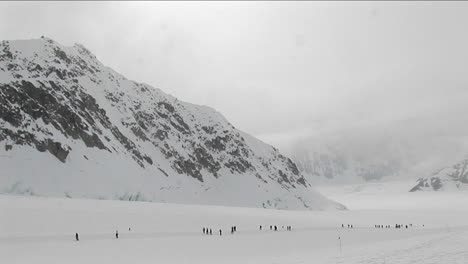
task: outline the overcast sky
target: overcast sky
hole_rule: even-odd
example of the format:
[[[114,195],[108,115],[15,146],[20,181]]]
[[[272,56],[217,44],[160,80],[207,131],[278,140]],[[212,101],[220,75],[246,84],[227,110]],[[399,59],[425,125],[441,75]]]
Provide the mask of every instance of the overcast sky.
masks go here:
[[[330,135],[360,135],[362,131],[394,131],[417,138],[421,135],[428,141],[434,136],[450,137],[452,141],[465,138],[468,133],[468,3],[376,2],[188,2],[102,2],[98,3],[86,2],[12,3],[0,2],[0,39],[30,39],[45,35],[67,46],[79,42],[92,51],[102,62],[131,79],[158,87],[182,100],[214,107],[223,114],[237,127],[279,147],[283,147],[298,138],[311,136],[318,138]]]

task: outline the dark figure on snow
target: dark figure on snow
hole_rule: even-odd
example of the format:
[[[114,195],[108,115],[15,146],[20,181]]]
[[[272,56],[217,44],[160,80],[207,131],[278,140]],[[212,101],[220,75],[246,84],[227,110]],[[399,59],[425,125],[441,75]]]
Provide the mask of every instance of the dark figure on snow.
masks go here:
[[[344,228],[344,224],[342,224],[342,228]]]
[[[75,235],[76,242],[77,241],[79,241],[79,236],[77,232]]]
[[[260,225],[259,228],[259,230],[262,230],[262,225]]]
[[[274,231],[277,231],[277,226],[275,224],[274,228]]]
[[[220,237],[222,234],[222,230],[220,228],[219,233]]]
[[[237,232],[237,226],[234,226],[234,231]]]
[[[130,226],[128,230],[131,231],[131,230]]]
[[[203,234],[206,234],[205,228],[203,228]]]
[[[118,231],[116,231],[115,236],[117,240],[119,237]]]
[[[272,230],[272,225],[270,225],[270,230]]]
[[[405,229],[408,229],[408,225],[404,226],[407,228]]]

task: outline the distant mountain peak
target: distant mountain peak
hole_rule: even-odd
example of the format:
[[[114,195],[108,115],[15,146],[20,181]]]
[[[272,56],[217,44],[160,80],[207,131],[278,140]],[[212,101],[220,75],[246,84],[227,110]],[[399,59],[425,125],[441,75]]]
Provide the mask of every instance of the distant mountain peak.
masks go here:
[[[417,184],[409,192],[422,191],[434,191],[457,190],[468,190],[468,159],[465,159],[458,162],[451,166],[444,167],[438,170],[428,177],[424,177],[417,180]]]

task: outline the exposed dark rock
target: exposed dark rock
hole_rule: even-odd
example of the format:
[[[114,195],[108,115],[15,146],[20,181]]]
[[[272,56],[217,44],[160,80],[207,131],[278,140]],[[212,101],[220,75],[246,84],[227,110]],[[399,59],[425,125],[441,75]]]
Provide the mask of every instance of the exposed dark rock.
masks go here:
[[[167,177],[169,176],[163,169],[159,168],[157,169],[160,171]]]
[[[196,148],[194,152],[197,162],[202,165],[202,167],[206,169],[210,172],[216,177],[218,176],[217,172],[221,167],[219,163],[220,162],[215,161],[213,157],[210,155],[206,149],[200,146],[201,147]]]
[[[197,164],[190,160],[181,159],[174,161],[174,165],[173,167],[177,172],[181,174],[185,174],[193,177],[202,182],[204,181],[200,172],[201,168],[201,165]]]
[[[214,138],[205,142],[206,146],[213,150],[222,151],[223,151],[226,149],[226,145],[228,141],[231,138],[227,135],[223,136],[217,136]]]

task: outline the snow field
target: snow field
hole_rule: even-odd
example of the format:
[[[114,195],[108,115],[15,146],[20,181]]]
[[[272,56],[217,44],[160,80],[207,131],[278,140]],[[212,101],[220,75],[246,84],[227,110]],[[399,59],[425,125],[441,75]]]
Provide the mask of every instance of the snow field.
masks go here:
[[[468,242],[467,209],[449,208],[445,210],[367,210],[345,211],[289,211],[231,207],[168,204],[150,203],[11,196],[0,196],[0,255],[3,263],[466,263],[467,251],[462,247]],[[374,229],[375,224],[393,225],[397,223],[406,224],[412,223],[414,227],[407,229]],[[212,228],[213,235],[203,235],[202,227]],[[269,225],[278,225],[279,231],[269,231]],[[342,224],[353,224],[354,229],[340,228]],[[237,225],[238,232],[232,235],[229,228]],[[75,232],[80,234],[80,242],[73,241]],[[342,250],[340,254],[338,236],[342,238]],[[292,225],[293,231],[286,231],[286,225]],[[218,235],[219,228],[223,229],[223,236]],[[113,235],[119,230],[119,240]],[[259,225],[263,225],[263,230],[259,231]]]

